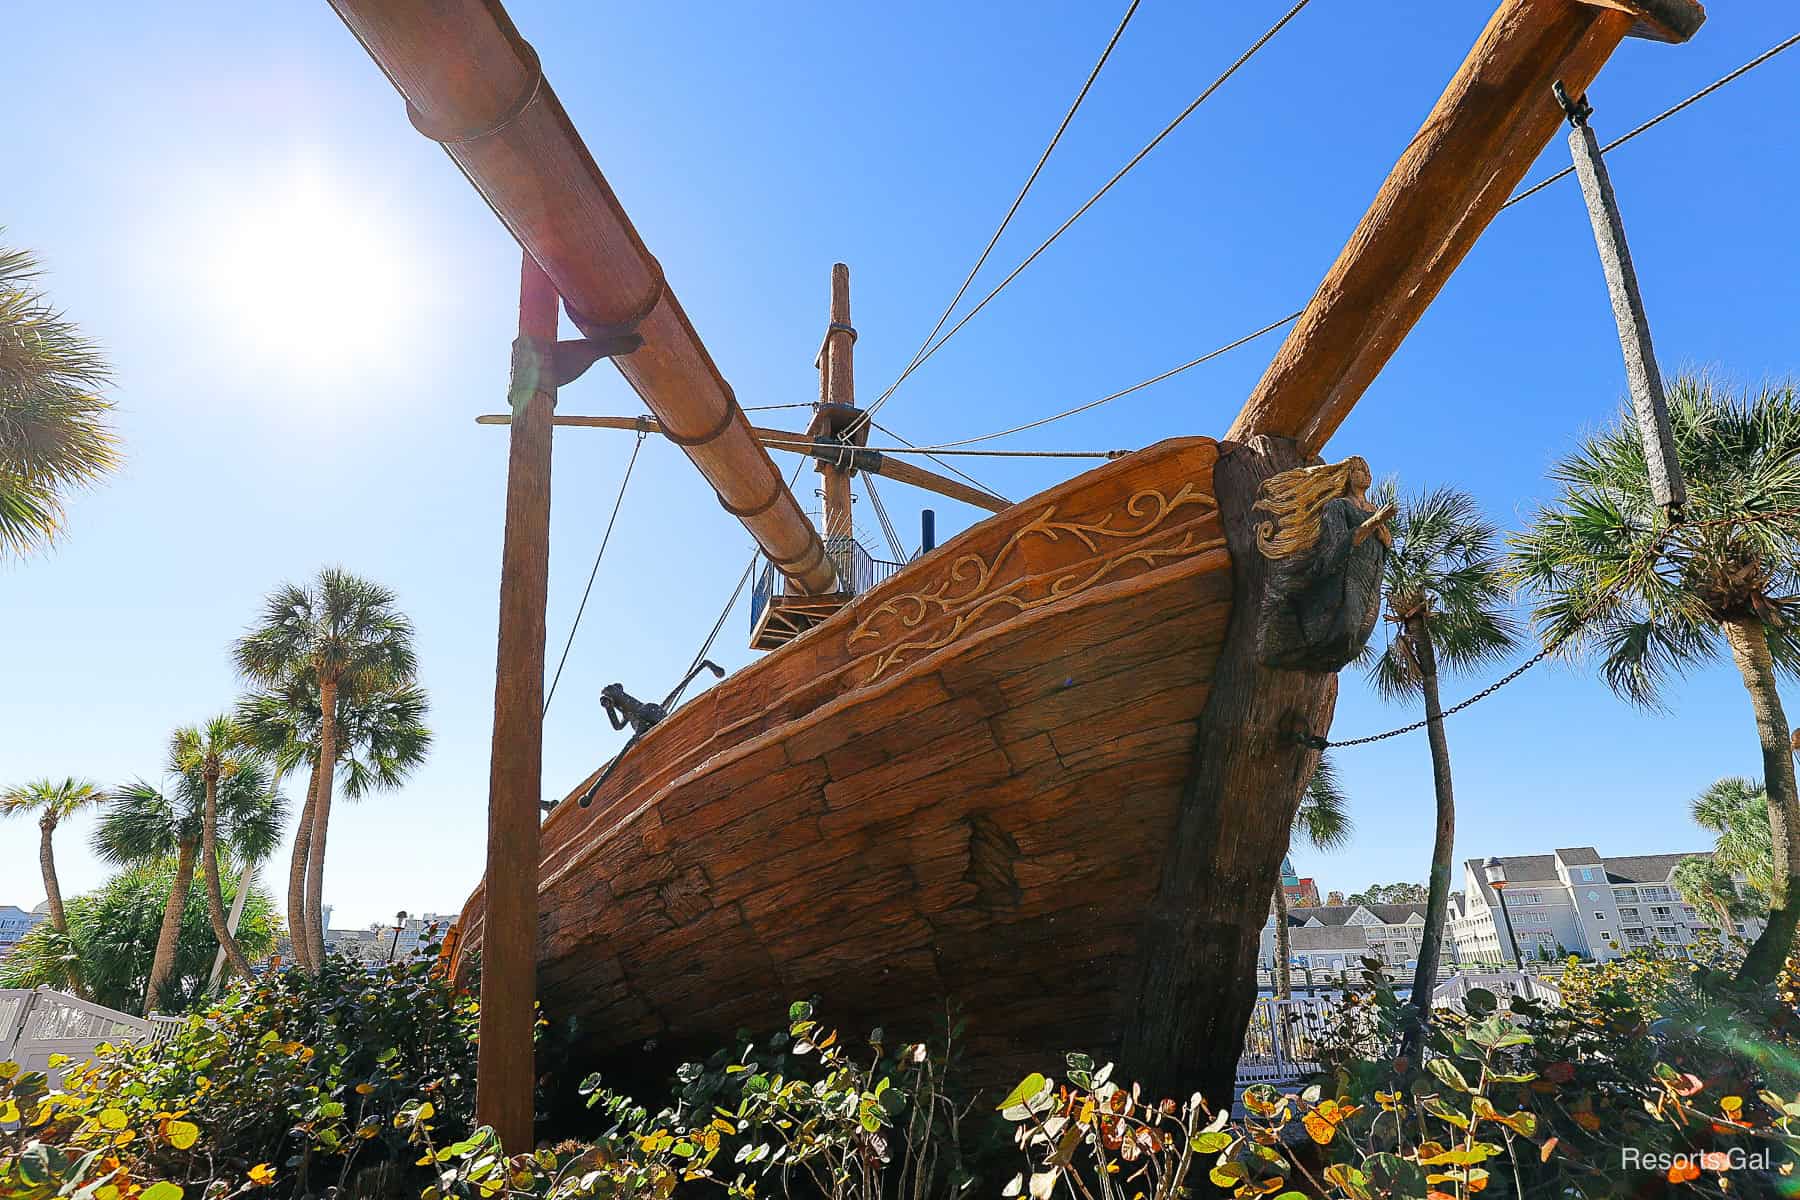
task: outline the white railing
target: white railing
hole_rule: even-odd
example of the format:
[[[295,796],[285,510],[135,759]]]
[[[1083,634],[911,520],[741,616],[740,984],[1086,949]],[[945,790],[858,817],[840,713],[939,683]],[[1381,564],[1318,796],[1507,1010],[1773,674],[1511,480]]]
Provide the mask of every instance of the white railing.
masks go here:
[[[51,1055],[66,1055],[70,1063],[89,1060],[99,1044],[167,1040],[186,1018],[156,1017],[145,1020],[44,987],[33,989],[0,989],[0,1061],[13,1061],[25,1070],[49,1072],[53,1086],[61,1080],[62,1069],[48,1066]]]
[[[1286,1082],[1322,1070],[1319,1050],[1328,1035],[1361,1043],[1363,1053],[1381,1054],[1373,1009],[1366,1005],[1354,1010],[1343,1005],[1340,992],[1337,996],[1297,996],[1287,999],[1258,997],[1247,1032],[1235,1079],[1239,1088],[1253,1084]],[[1473,988],[1485,988],[1501,1001],[1503,1008],[1512,997],[1523,997],[1559,1006],[1562,992],[1553,981],[1533,972],[1460,972],[1442,983],[1433,992],[1433,1008],[1457,1007]]]

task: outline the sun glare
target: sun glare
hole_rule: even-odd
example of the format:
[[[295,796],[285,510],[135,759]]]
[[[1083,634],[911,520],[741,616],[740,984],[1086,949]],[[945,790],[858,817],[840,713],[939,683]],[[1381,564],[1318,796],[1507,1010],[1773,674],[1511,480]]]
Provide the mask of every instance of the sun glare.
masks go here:
[[[405,246],[350,197],[348,190],[318,171],[309,169],[272,181],[233,215],[217,234],[218,255],[213,283],[230,313],[220,332],[266,363],[271,360],[308,374],[337,375],[367,366],[370,358],[390,350],[410,323],[420,286]]]

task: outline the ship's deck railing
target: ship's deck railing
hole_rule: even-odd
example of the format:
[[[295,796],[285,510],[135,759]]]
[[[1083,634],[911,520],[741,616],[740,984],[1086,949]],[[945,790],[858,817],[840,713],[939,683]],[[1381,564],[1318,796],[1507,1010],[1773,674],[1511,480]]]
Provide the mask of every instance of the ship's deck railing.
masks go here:
[[[838,576],[838,594],[852,598],[871,589],[902,568],[904,564],[875,558],[853,536],[829,535],[822,539],[826,555],[832,560]],[[791,584],[773,563],[763,560],[751,594],[750,626],[753,631],[757,628],[765,610],[773,600],[799,594],[791,589]]]

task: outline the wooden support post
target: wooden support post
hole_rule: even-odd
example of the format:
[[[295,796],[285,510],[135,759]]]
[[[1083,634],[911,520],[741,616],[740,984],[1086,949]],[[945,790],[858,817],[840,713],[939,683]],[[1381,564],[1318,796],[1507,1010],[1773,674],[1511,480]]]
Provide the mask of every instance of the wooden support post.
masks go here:
[[[515,343],[504,543],[500,590],[495,708],[490,773],[477,1090],[477,1118],[497,1131],[508,1154],[532,1150],[535,1076],[533,1045],[537,965],[539,841],[552,428],[556,391],[549,356],[534,351],[555,343],[559,296],[550,280],[528,253],[523,256],[520,299],[519,342]]]
[[[1685,485],[1676,453],[1663,385],[1655,355],[1647,318],[1616,197],[1595,135],[1587,119],[1592,110],[1584,97],[1572,101],[1558,82],[1555,91],[1571,123],[1568,138],[1574,165],[1591,221],[1616,322],[1631,396],[1654,498],[1672,521],[1678,520],[1686,500]]]
[[[834,432],[855,415],[855,399],[853,353],[856,336],[850,317],[849,270],[845,263],[835,263],[831,275],[830,318],[821,353],[822,394],[821,423],[825,429]],[[832,463],[821,461],[817,468],[822,478],[824,498],[824,531],[827,536],[850,538],[853,534],[851,471]]]

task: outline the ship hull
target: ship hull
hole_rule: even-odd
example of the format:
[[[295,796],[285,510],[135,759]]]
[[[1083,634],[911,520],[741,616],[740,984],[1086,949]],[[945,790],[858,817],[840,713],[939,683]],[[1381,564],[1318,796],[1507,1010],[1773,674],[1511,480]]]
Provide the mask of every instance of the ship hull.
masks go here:
[[[680,1044],[778,1025],[789,1001],[818,994],[846,1029],[882,1023],[897,1036],[930,1034],[953,1006],[967,1019],[966,1049],[988,1076],[1061,1049],[1107,1050],[1117,1043],[1154,893],[1232,610],[1231,563],[1211,482],[1217,443],[1186,437],[1145,449],[1012,507],[922,557],[823,623],[684,705],[631,749],[587,809],[567,800],[549,815],[542,833],[538,994],[547,1017],[575,1021],[582,1049],[593,1054],[659,1037]],[[462,914],[459,956],[481,948],[482,893],[477,889]]]

